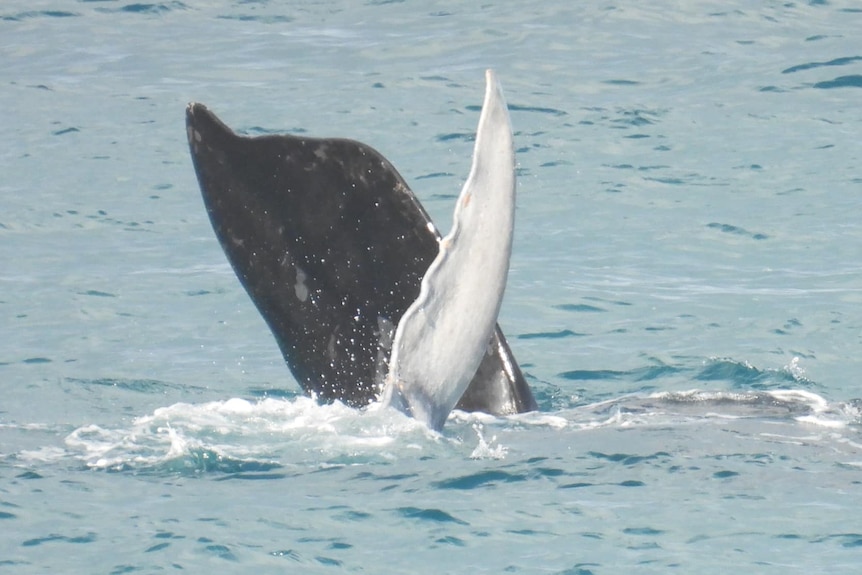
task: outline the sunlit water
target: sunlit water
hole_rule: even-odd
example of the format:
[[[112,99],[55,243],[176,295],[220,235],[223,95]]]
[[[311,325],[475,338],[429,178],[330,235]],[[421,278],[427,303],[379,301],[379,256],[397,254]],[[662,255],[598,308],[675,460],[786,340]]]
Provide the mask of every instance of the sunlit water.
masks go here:
[[[861,144],[862,9],[853,2],[526,3],[396,2],[166,2],[11,0],[0,5],[0,319],[0,571],[14,573],[251,572],[486,573],[856,573],[862,557],[862,441],[858,375],[862,369]],[[455,412],[440,435],[390,410],[319,406],[299,393],[270,335],[227,264],[206,218],[185,142],[184,108],[187,101],[203,101],[232,126],[248,134],[292,131],[365,140],[393,161],[444,231],[467,170],[487,66],[497,69],[510,105],[518,157],[519,194],[514,255],[500,322],[537,396],[541,411],[503,419]]]

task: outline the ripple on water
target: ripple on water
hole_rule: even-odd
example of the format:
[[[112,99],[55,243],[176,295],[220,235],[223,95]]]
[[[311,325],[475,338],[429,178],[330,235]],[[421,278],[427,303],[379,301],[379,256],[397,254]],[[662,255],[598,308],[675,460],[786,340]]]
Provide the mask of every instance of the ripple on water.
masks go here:
[[[439,509],[431,508],[401,507],[395,510],[401,517],[423,521],[439,523],[452,523],[462,525],[470,525],[466,522],[446,512]]]
[[[435,486],[441,489],[447,489],[470,490],[489,485],[500,483],[508,483],[522,481],[528,479],[524,474],[516,473],[511,473],[498,469],[493,469],[476,473],[444,480],[436,483]]]

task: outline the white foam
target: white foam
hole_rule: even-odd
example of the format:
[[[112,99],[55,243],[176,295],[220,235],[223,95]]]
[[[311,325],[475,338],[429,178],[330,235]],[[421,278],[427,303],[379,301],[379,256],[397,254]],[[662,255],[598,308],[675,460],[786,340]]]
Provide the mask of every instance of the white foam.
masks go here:
[[[18,459],[27,463],[42,463],[55,461],[66,455],[65,450],[58,447],[49,446],[45,446],[34,450],[23,450],[18,453]]]
[[[251,399],[236,398],[195,404],[183,402],[162,407],[129,422],[110,425],[93,422],[69,432],[61,446],[35,447],[2,456],[21,462],[59,462],[75,460],[91,468],[113,470],[198,471],[252,467],[315,467],[432,456],[504,459],[513,447],[495,442],[500,429],[517,445],[532,433],[546,433],[550,439],[567,431],[589,433],[606,429],[635,429],[640,427],[708,425],[771,442],[813,444],[824,442],[855,453],[862,449],[855,437],[860,415],[857,403],[832,403],[812,391],[797,389],[765,391],[707,391],[694,389],[678,392],[659,392],[647,395],[627,395],[552,413],[534,412],[502,417],[454,410],[443,435],[394,410],[375,404],[359,411],[339,403],[320,405],[311,397]],[[59,432],[56,425],[4,422],[2,428]],[[478,442],[468,440],[475,432]]]
[[[68,453],[84,461],[87,466],[102,469],[157,466],[177,460],[202,458],[201,467],[211,462],[294,463],[349,457],[389,457],[385,450],[393,448],[414,450],[416,445],[424,447],[438,442],[439,438],[421,424],[393,410],[372,409],[356,410],[339,403],[320,405],[310,398],[300,397],[289,400],[269,398],[257,401],[236,398],[199,404],[179,403],[157,409],[151,414],[137,418],[126,428],[108,429],[95,425],[81,426],[64,439]],[[418,437],[426,442],[407,441]]]

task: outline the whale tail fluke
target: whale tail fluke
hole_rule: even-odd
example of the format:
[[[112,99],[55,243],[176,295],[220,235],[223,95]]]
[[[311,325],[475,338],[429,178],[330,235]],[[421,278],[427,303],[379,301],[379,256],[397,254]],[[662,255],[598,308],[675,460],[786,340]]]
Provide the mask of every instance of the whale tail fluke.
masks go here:
[[[378,398],[388,371],[394,333],[405,312],[419,295],[423,276],[438,255],[438,235],[427,214],[396,169],[379,153],[364,143],[338,138],[322,139],[290,135],[244,136],[235,133],[202,104],[189,104],[186,113],[188,143],[204,201],[215,233],[234,271],[271,330],[294,377],[304,390],[326,401],[340,400],[354,406],[364,406]],[[457,407],[499,415],[535,410],[535,401],[500,329],[483,321],[487,353],[482,355],[478,369],[473,367]],[[486,289],[492,311],[498,308],[502,287]],[[505,224],[493,233],[510,238],[511,224]],[[470,181],[483,182],[477,174]],[[505,171],[511,175],[511,161]]]

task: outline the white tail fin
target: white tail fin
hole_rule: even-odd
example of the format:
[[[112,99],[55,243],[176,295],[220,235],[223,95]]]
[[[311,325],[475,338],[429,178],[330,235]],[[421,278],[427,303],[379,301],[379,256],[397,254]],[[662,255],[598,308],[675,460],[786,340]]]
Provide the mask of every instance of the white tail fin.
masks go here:
[[[472,168],[458,200],[450,233],[440,241],[440,251],[423,278],[419,296],[407,310],[397,326],[384,393],[384,402],[399,407],[436,430],[441,429],[448,415],[465,391],[487,349],[498,315],[507,277],[513,232],[515,192],[514,155],[510,119],[500,86],[492,70],[486,71],[486,91],[475,144]]]

